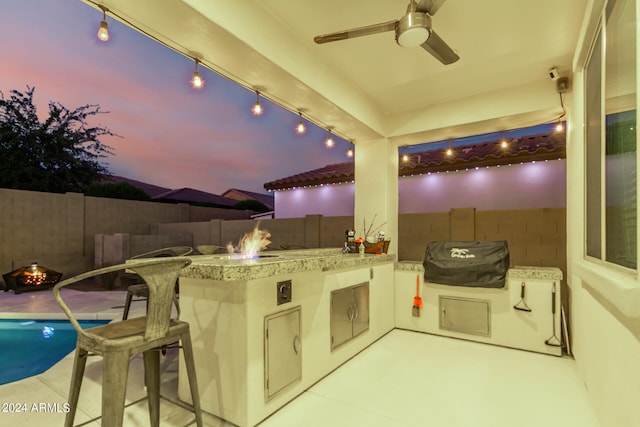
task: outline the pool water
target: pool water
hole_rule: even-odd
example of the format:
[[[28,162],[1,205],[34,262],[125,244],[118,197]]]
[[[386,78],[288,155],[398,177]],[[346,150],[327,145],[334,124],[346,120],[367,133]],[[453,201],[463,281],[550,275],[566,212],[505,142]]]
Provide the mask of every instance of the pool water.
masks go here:
[[[0,385],[37,375],[47,370],[75,349],[77,334],[71,323],[67,320],[12,320],[0,319]],[[81,320],[80,324],[84,329],[106,324],[109,320]]]

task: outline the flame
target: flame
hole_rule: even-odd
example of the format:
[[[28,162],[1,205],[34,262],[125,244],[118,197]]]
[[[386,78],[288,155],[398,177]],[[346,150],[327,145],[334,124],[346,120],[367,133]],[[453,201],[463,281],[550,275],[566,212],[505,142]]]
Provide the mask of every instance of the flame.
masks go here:
[[[227,249],[228,253],[233,254],[239,253],[242,258],[251,258],[256,256],[261,250],[266,249],[271,242],[269,239],[272,235],[266,230],[259,230],[259,224],[257,224],[253,230],[244,234],[244,236],[239,240],[239,244],[236,248],[230,243],[227,244]]]

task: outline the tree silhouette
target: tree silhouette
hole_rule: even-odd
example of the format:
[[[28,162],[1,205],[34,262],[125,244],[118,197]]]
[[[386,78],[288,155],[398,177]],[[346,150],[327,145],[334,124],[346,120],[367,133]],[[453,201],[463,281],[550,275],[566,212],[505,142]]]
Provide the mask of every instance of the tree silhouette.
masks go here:
[[[49,116],[41,122],[38,116],[36,107],[33,103],[34,88],[28,86],[25,93],[13,89],[7,99],[0,90],[0,187],[48,192],[82,192],[89,184],[99,181],[101,176],[108,173],[107,167],[99,160],[112,153],[111,147],[100,142],[99,138],[106,135],[117,136],[106,128],[89,126],[86,121],[89,117],[99,114],[104,114],[97,105],[87,105],[71,110],[54,101],[49,101]]]

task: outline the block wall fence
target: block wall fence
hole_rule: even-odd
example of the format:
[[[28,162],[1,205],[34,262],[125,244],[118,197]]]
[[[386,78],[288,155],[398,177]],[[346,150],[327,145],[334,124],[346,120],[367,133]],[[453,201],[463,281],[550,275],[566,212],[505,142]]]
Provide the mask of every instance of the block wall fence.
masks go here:
[[[157,224],[208,220],[212,218],[226,218],[230,219],[247,218],[252,212],[196,206],[90,197],[77,193],[60,194],[6,189],[0,189],[0,275],[35,261],[42,265],[63,273],[65,278],[94,268],[94,237],[99,234],[129,233],[133,235],[150,235]]]
[[[0,273],[5,273],[34,261],[63,273],[65,277],[92,269],[96,264],[117,262],[119,258],[172,244],[210,244],[224,246],[228,243],[236,244],[242,235],[256,226],[257,221],[248,218],[250,212],[172,204],[89,197],[76,193],[56,194],[6,189],[0,189]],[[396,253],[399,260],[423,260],[427,243],[436,240],[508,240],[512,265],[549,266],[559,267],[566,274],[566,209],[550,208],[480,211],[470,208],[455,208],[448,212],[399,214],[399,236],[391,236],[390,253]],[[353,216],[336,216],[308,215],[302,218],[263,219],[258,226],[271,232],[272,249],[290,248],[341,247],[344,242],[344,231],[353,226]],[[114,239],[103,238],[118,234],[114,248]],[[360,229],[356,227],[356,234],[362,234]],[[111,246],[103,246],[108,239]]]

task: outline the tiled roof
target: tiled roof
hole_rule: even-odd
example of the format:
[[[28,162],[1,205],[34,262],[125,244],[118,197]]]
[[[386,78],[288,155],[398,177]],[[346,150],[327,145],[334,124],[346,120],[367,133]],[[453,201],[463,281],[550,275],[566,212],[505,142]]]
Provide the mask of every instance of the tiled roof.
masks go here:
[[[274,196],[269,194],[260,193],[234,188],[230,188],[222,194],[225,198],[227,194],[234,191],[241,194],[245,195],[249,199],[253,199],[258,201],[266,206],[271,209],[275,208],[274,207]]]
[[[289,188],[298,186],[315,185],[331,183],[337,183],[354,180],[354,166],[353,162],[345,162],[336,164],[328,165],[324,167],[277,180],[264,184],[265,189],[270,190],[275,190]]]
[[[565,146],[565,134],[541,134],[537,135],[508,139],[508,145],[505,149],[501,147],[501,140],[461,146],[452,147],[454,151],[452,156],[446,156],[446,148],[409,153],[409,159],[406,163],[400,160],[399,167],[399,175],[403,176],[431,172],[449,171],[470,168],[501,165],[517,162],[526,162],[562,158],[566,157]],[[268,190],[279,190],[297,187],[346,182],[354,180],[354,162],[345,162],[324,167],[266,183],[264,187]]]
[[[213,194],[190,188],[180,188],[182,189],[171,190],[153,197],[152,200],[163,201],[193,203],[209,203],[221,206],[234,206],[237,202],[237,200],[232,199]]]

